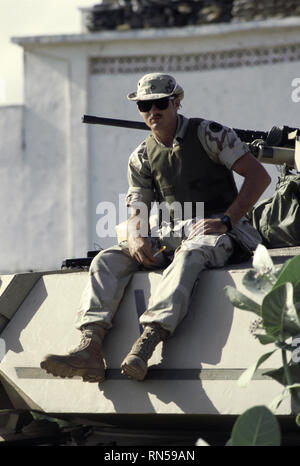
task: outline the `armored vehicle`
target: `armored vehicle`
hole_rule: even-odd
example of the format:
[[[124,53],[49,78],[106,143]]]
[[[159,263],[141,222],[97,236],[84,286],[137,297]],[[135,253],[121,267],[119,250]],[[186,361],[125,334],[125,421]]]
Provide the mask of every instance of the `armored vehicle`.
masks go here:
[[[2,361],[0,367],[0,407],[1,439],[5,444],[112,445],[194,445],[199,437],[214,445],[225,445],[237,416],[252,406],[269,404],[281,391],[281,385],[263,373],[268,369],[275,369],[281,364],[280,353],[276,353],[262,364],[247,387],[242,389],[237,382],[243,371],[257,360],[263,352],[260,342],[252,336],[250,331],[253,315],[234,308],[225,295],[224,286],[232,286],[249,295],[243,283],[243,276],[253,266],[251,261],[203,272],[194,292],[189,313],[176,332],[176,338],[172,338],[157,347],[151,359],[147,378],[142,382],[132,381],[121,375],[120,364],[140,333],[139,316],[145,310],[151,290],[156,287],[162,271],[138,272],[132,278],[115,319],[113,328],[105,340],[106,369],[106,381],[100,384],[83,382],[80,378],[66,379],[53,377],[41,369],[39,364],[44,355],[51,352],[64,353],[79,342],[80,335],[74,326],[78,303],[87,279],[88,267],[94,252],[90,252],[85,259],[67,259],[60,270],[2,275],[0,290],[0,339]],[[292,129],[284,132],[285,142],[279,145],[283,132],[275,129],[266,137],[252,138],[252,149],[263,162],[294,164],[294,148],[288,143]],[[276,413],[282,427],[284,444],[300,444],[291,401],[287,396],[280,405]],[[286,260],[300,253],[299,245],[268,250],[275,265],[284,264]]]

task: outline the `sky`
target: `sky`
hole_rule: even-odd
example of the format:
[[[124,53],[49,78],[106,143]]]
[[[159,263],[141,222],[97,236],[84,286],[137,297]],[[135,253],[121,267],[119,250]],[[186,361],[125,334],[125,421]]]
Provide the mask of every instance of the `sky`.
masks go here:
[[[96,0],[0,0],[0,105],[23,104],[23,48],[11,42],[11,37],[71,33],[77,33],[81,32],[81,13],[79,8],[92,6],[101,2]]]

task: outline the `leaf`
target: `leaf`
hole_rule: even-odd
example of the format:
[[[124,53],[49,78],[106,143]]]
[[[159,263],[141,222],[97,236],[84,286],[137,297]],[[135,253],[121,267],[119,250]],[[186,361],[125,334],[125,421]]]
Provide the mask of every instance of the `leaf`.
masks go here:
[[[239,416],[233,427],[231,438],[232,438],[232,446],[280,446],[281,442],[281,436],[279,424],[276,418],[268,408],[264,406],[256,406],[249,409]]]
[[[237,290],[237,289],[229,285],[224,288],[227,297],[233,305],[233,306],[243,310],[251,311],[260,316],[261,315],[260,311],[260,307],[258,303],[249,298],[245,295]]]
[[[262,313],[263,325],[266,331],[266,333],[276,338],[284,339],[284,337],[296,335],[300,332],[300,325],[293,300],[293,287],[291,283],[283,283],[266,295],[261,305]]]
[[[281,384],[285,386],[287,385],[287,383],[283,367],[269,371],[265,372],[264,371],[263,375],[266,375],[272,378]],[[293,383],[299,383],[300,381],[300,365],[293,365],[289,364],[289,372],[290,372]]]
[[[300,413],[298,413],[296,417],[296,423],[300,428]]]
[[[286,388],[290,390],[291,389],[298,389],[300,388],[300,384],[298,383],[293,383],[295,384],[287,385]]]
[[[283,327],[283,316],[284,308],[286,301],[286,286],[283,284],[280,288],[280,286],[266,295],[262,303],[262,314],[263,324],[265,329],[268,334],[279,339],[282,335]]]
[[[278,276],[277,280],[274,285],[274,288],[282,284],[287,282],[296,283],[300,280],[300,255],[298,255],[288,260]]]
[[[277,340],[273,336],[261,334],[255,334],[255,336],[259,341],[262,345],[266,345],[272,343],[273,343]]]
[[[250,291],[264,296],[266,294],[273,288],[273,284],[270,280],[269,275],[269,273],[265,274],[258,274],[256,270],[250,269],[244,276],[242,282],[245,287]]]
[[[254,253],[253,260],[253,266],[257,271],[262,272],[268,271],[272,273],[273,272],[275,272],[275,268],[272,260],[266,247],[260,244],[259,244],[256,249]]]
[[[266,353],[260,357],[256,363],[252,365],[242,373],[238,380],[238,385],[241,387],[246,387],[249,383],[258,367],[273,354],[276,350],[276,349],[272,351],[267,353]]]
[[[294,303],[299,320],[300,318],[300,280],[298,280],[294,285]]]
[[[271,403],[270,402],[269,408],[273,413],[277,410],[283,400],[284,399],[288,397],[289,397],[289,392],[286,388],[284,389],[283,389],[281,393],[275,397]]]
[[[286,380],[284,370],[282,366],[281,368],[268,371],[267,371],[262,374],[267,376],[270,377],[279,383],[285,386],[286,384]]]
[[[275,398],[269,406],[270,410],[271,409],[274,413],[284,399],[292,395],[292,400],[297,403],[299,410],[299,401],[300,403],[299,394],[300,384],[298,383],[294,383],[296,384],[286,385],[285,387],[281,394],[276,397]]]

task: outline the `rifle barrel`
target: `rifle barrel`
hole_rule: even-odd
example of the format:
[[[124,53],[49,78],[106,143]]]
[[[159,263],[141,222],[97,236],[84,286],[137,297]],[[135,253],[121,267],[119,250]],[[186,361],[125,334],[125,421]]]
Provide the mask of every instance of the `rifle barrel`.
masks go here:
[[[121,127],[135,129],[145,130],[149,130],[149,128],[145,123],[141,122],[125,120],[108,118],[89,115],[84,115],[82,119],[82,123],[95,124],[112,126]]]
[[[127,120],[108,118],[89,115],[84,115],[82,119],[83,123],[104,125],[142,130],[149,130],[149,128],[144,122],[140,122]],[[250,130],[237,129],[233,128],[242,141],[250,143],[255,139],[261,139],[265,140],[267,136],[267,132],[260,131]]]

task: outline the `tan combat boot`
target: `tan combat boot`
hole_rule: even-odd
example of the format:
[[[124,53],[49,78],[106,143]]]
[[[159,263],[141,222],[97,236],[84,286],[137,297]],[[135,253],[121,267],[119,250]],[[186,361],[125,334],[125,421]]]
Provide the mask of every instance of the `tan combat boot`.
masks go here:
[[[105,378],[105,369],[102,350],[102,344],[106,331],[101,325],[95,324],[88,324],[81,328],[82,335],[80,343],[78,347],[71,351],[66,355],[56,355],[52,354],[46,355],[42,362],[40,363],[40,367],[55,376],[65,378],[71,378],[75,376],[81,376],[83,381],[92,382],[102,382]]]
[[[137,339],[129,353],[123,361],[121,365],[122,370],[122,374],[126,374],[130,378],[141,381],[145,378],[148,369],[147,362],[152,355],[154,350],[158,343],[165,340],[169,333],[169,332],[165,330],[158,324],[151,324],[146,326],[141,336]]]

